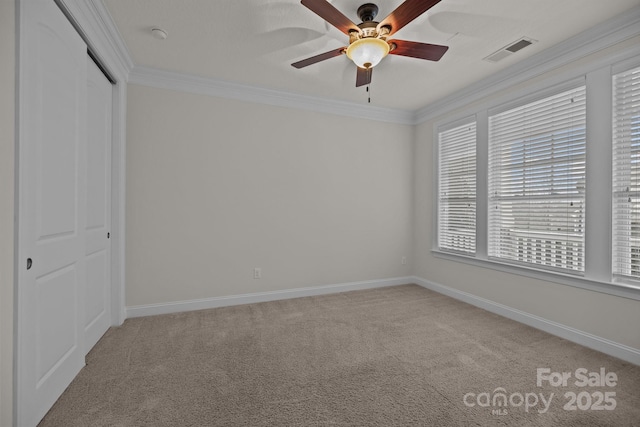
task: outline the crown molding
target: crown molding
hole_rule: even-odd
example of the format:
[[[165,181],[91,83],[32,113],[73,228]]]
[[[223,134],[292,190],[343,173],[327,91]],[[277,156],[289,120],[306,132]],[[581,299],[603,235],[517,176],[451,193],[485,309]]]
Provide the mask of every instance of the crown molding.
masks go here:
[[[469,86],[455,93],[415,111],[415,124],[419,124],[470,104],[492,94],[541,75],[636,36],[640,35],[640,6],[602,23],[539,53],[515,64]],[[627,56],[635,52],[627,52]]]
[[[182,73],[135,65],[132,60],[129,51],[102,0],[57,0],[73,21],[80,23],[81,32],[89,45],[102,55],[109,55],[111,64],[117,64],[118,74],[130,83],[220,97],[277,106],[378,121],[411,125],[415,124],[415,113],[410,111],[373,106],[290,93],[234,83]]]
[[[96,53],[102,64],[108,71],[122,81],[126,81],[129,73],[134,65],[128,50],[111,17],[101,0],[55,0],[60,7],[70,20],[92,52]]]
[[[415,124],[414,112],[379,107],[309,96],[246,85],[154,68],[141,66],[135,66],[129,75],[129,83],[165,89],[182,91],[199,94],[288,108],[300,109],[317,112],[385,122],[405,124]]]
[[[148,67],[134,65],[126,46],[102,0],[57,0],[76,21],[79,15],[82,19],[82,28],[91,31],[88,38],[102,55],[105,51],[118,66],[119,75],[124,76],[130,83],[276,106],[385,122],[413,125],[432,119],[480,100],[495,93],[531,79],[634,37],[640,35],[640,6],[583,32],[546,50],[504,69],[457,92],[414,111],[385,108],[280,91]],[[640,53],[640,47],[614,58],[608,58],[608,64]]]

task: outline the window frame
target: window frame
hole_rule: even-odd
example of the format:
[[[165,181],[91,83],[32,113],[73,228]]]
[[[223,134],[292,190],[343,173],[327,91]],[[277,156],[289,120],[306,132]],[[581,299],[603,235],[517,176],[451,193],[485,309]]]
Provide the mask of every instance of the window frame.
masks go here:
[[[490,132],[491,126],[490,127],[491,119],[505,112],[512,111],[519,108],[529,106],[537,102],[557,96],[565,93],[569,93],[584,88],[586,98],[586,79],[576,79],[566,84],[560,85],[527,98],[526,97],[516,102],[509,103],[506,107],[503,105],[493,108],[488,111],[489,133],[487,139],[488,150],[491,154],[492,144]],[[581,225],[583,235],[580,242],[582,246],[580,254],[581,258],[582,269],[572,269],[545,265],[527,261],[520,261],[506,257],[502,257],[498,255],[489,255],[489,259],[494,259],[499,262],[527,266],[538,269],[558,272],[575,275],[583,275],[585,259],[584,255],[585,249],[585,237],[586,233],[584,221],[586,213],[586,190],[582,195],[581,200],[583,204],[582,224]],[[538,197],[539,200],[547,202],[553,200],[558,200],[572,198],[566,195],[562,197],[555,196],[543,197]],[[586,168],[586,101],[585,104],[585,142],[584,146],[585,152],[585,170]],[[490,237],[491,235],[491,214],[488,212],[489,220],[487,223],[487,229]],[[488,204],[490,204],[495,201],[487,191]],[[553,240],[547,231],[545,238]],[[491,241],[488,241],[488,245],[487,250],[490,252]],[[507,168],[514,165],[506,165]],[[489,173],[486,178],[489,181]],[[492,183],[488,182],[488,188]]]
[[[621,283],[630,284],[640,283],[640,276],[628,275],[618,272],[615,259],[616,255],[615,248],[620,245],[615,242],[616,228],[615,219],[613,213],[613,209],[615,205],[615,199],[625,194],[632,198],[632,194],[638,192],[621,191],[615,187],[615,181],[616,171],[614,166],[612,166],[612,174],[613,178],[612,189],[612,218],[611,222],[612,234],[611,247],[612,265],[612,274],[615,280]],[[615,108],[616,86],[616,76],[638,69],[640,72],[640,61],[635,61],[631,60],[618,64],[611,69],[612,103],[611,113],[612,121],[612,152],[615,152],[616,148],[614,139],[616,129],[615,124],[616,112]]]
[[[503,88],[498,94],[459,110],[456,114],[449,114],[434,122],[432,130],[433,171],[432,228],[431,253],[435,258],[468,264],[488,269],[632,299],[640,301],[640,281],[621,280],[612,274],[611,255],[612,242],[611,238],[612,174],[612,92],[614,71],[623,66],[629,68],[640,65],[640,55],[631,58],[610,62],[600,61],[578,70],[563,72],[532,83],[525,87]],[[490,258],[487,253],[488,207],[488,114],[538,100],[582,84],[586,85],[587,107],[586,219],[585,229],[584,272],[576,273],[538,268],[533,265],[506,262],[500,259]],[[438,195],[438,131],[472,116],[476,118],[477,143],[476,222],[476,254],[462,254],[439,250],[437,241],[439,204]],[[609,167],[601,167],[607,160]],[[605,240],[609,242],[606,246],[600,243]],[[603,222],[609,226],[597,226]]]

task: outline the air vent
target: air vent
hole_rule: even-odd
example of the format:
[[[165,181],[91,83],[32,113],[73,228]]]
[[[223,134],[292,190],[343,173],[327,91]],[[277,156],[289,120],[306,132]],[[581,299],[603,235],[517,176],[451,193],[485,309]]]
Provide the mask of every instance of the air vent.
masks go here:
[[[530,45],[537,41],[527,37],[523,37],[506,46],[482,59],[491,62],[497,62]]]

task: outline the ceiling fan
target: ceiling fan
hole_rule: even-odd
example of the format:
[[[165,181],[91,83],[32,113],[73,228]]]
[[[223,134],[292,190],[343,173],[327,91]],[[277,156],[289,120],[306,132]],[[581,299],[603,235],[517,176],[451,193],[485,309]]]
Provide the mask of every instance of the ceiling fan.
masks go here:
[[[446,46],[438,45],[388,38],[393,34],[437,4],[441,0],[406,0],[389,15],[380,22],[374,21],[378,11],[378,7],[371,3],[364,4],[358,8],[357,13],[362,22],[358,26],[326,0],[301,0],[301,4],[305,6],[342,32],[349,36],[349,45],[336,49],[293,63],[292,66],[299,69],[343,54],[347,55],[357,66],[356,87],[366,85],[371,82],[373,68],[388,54],[398,55],[434,61],[438,61],[449,48]]]

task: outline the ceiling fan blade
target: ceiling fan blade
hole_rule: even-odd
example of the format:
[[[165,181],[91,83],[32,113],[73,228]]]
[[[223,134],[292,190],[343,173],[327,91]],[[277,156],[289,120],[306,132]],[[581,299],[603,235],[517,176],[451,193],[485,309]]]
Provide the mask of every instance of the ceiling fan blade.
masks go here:
[[[407,0],[396,8],[391,14],[381,21],[377,28],[379,29],[385,26],[391,27],[390,34],[393,34],[428,10],[441,0]]]
[[[356,87],[358,87],[363,86],[371,83],[372,73],[373,69],[372,68],[366,69],[358,67],[357,66]]]
[[[398,55],[434,61],[439,61],[446,51],[449,49],[448,46],[437,45],[403,40],[389,40],[388,42],[392,47],[395,46],[389,53],[390,54]]]
[[[344,33],[348,35],[350,30],[360,32],[360,30],[355,23],[354,23],[331,4],[325,0],[301,0],[301,4],[308,8],[326,21],[331,24]]]
[[[345,46],[340,48],[336,49],[311,57],[305,59],[291,64],[294,67],[299,69],[331,58],[341,55],[345,50]]]

